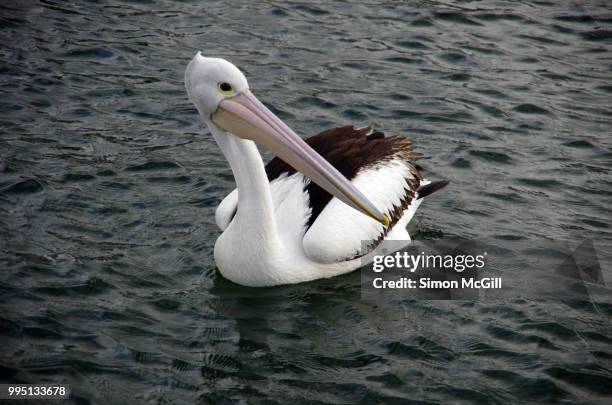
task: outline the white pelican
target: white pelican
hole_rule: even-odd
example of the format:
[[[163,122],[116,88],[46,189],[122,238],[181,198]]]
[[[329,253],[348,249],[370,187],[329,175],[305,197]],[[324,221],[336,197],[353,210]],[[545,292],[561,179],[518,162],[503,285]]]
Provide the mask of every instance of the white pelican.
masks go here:
[[[245,76],[237,67],[223,59],[204,57],[198,52],[185,69],[185,85],[188,94],[230,164],[237,186],[220,204],[216,211],[216,223],[223,232],[216,242],[214,252],[216,264],[223,276],[236,283],[248,286],[268,286],[295,283],[334,276],[349,272],[367,263],[369,253],[383,240],[410,240],[406,227],[424,197],[445,186],[447,181],[431,183],[422,177],[422,168],[413,161],[421,155],[413,150],[409,139],[402,137],[386,137],[380,132],[372,132],[371,128],[356,129],[350,126],[327,130],[304,141],[259,101],[251,92]],[[265,166],[255,143],[262,145],[277,156]]]

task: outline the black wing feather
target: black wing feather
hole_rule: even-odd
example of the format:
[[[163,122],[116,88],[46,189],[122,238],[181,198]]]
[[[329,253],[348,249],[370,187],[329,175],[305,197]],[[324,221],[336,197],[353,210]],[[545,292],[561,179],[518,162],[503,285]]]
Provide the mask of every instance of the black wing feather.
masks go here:
[[[442,180],[440,181],[436,181],[420,187],[417,190],[418,195],[418,199],[420,199],[430,195],[435,192],[443,188],[448,185],[449,181],[447,180]]]
[[[360,170],[382,164],[392,159],[400,158],[413,168],[413,178],[408,179],[410,190],[406,189],[406,196],[401,205],[388,214],[391,216],[391,226],[400,219],[403,212],[411,202],[422,177],[422,167],[413,162],[423,154],[412,150],[412,143],[409,138],[394,136],[386,136],[381,132],[373,132],[370,127],[357,129],[352,126],[345,126],[327,130],[305,140],[307,144],[311,147],[350,180],[354,178]],[[332,198],[329,193],[314,183],[309,181],[304,188],[308,191],[311,208],[311,215],[308,222],[308,228],[313,224],[319,215]],[[279,158],[275,157],[265,166],[269,182],[284,174],[291,175],[297,171]]]

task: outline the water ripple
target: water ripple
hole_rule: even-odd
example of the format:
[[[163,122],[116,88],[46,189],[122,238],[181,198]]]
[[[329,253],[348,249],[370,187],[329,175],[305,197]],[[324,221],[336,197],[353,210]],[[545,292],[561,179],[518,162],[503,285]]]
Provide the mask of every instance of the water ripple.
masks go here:
[[[450,178],[452,187],[424,205],[410,229],[419,239],[490,237],[499,247],[532,238],[571,241],[571,231],[582,230],[601,245],[601,257],[609,256],[612,147],[610,140],[610,64],[612,17],[604,2],[474,2],[454,1],[394,2],[201,2],[145,1],[68,3],[48,0],[7,4],[0,11],[0,129],[0,237],[2,252],[0,335],[4,338],[0,368],[4,381],[27,383],[68,382],[77,403],[195,403],[404,403],[408,399],[416,403],[607,403],[612,393],[612,339],[609,328],[612,307],[606,294],[589,303],[521,301],[502,303],[394,300],[375,307],[361,300],[358,274],[300,285],[257,290],[239,287],[222,278],[214,266],[215,207],[234,186],[231,170],[186,97],[182,84],[184,66],[197,50],[232,60],[245,71],[255,94],[300,134],[311,135],[330,126],[374,124],[389,133],[410,136],[426,157],[422,163],[433,178]]]

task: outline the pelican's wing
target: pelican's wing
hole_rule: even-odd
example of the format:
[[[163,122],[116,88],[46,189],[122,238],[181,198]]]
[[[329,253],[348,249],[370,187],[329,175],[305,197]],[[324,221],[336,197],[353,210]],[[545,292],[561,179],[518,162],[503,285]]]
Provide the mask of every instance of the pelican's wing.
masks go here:
[[[215,214],[215,222],[222,232],[228,227],[235,215],[237,211],[238,199],[238,191],[239,190],[235,189],[225,197],[221,202],[217,208]]]
[[[423,180],[417,177],[417,173],[398,159],[387,161],[384,165],[366,169],[358,173],[351,181],[380,211],[391,216],[391,224],[387,229],[379,222],[348,206],[336,198],[331,198],[305,234],[303,240],[303,247],[308,257],[318,262],[328,263],[348,260],[365,255],[374,248],[393,230],[397,229],[394,233],[396,239],[410,239],[405,227],[422,201],[417,199],[416,190]]]
[[[306,219],[305,231],[302,243],[305,252],[311,260],[327,263],[348,260],[365,254],[387,237],[402,238],[410,237],[404,229],[419,205],[419,188],[430,183],[422,177],[422,168],[414,162],[421,154],[414,151],[408,138],[393,136],[387,137],[381,132],[372,132],[371,128],[356,129],[350,126],[327,130],[306,140],[308,144],[341,172],[345,176],[377,207],[391,218],[391,225],[386,229],[377,221],[351,208],[309,180],[305,179],[305,187],[310,212]],[[276,157],[266,167],[269,179],[272,180],[283,175],[292,176],[296,171]],[[446,184],[437,183],[438,187],[429,187],[429,190],[437,190]],[[392,229],[396,229],[392,235],[388,234]]]

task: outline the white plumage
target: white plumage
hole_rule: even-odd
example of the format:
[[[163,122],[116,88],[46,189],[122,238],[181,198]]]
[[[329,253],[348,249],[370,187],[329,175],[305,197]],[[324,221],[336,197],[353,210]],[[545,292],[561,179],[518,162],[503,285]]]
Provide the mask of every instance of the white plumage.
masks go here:
[[[330,201],[308,230],[307,223],[311,211],[305,186],[309,181],[300,172],[288,176],[284,175],[268,183],[279,241],[258,237],[258,231],[252,234],[238,223],[232,228],[230,224],[238,214],[238,189],[234,190],[223,199],[216,211],[216,221],[223,233],[215,247],[215,258],[224,276],[231,280],[244,285],[260,286],[295,283],[336,276],[349,272],[372,260],[363,249],[367,241],[376,240],[383,231],[383,225],[362,213],[358,212],[335,198]],[[371,167],[359,172],[352,182],[375,204],[386,212],[398,206],[408,187],[406,179],[412,177],[410,169],[399,160],[389,160],[376,167]],[[401,218],[387,234],[384,240],[401,240],[407,243],[411,240],[406,228],[422,201],[415,196]],[[421,180],[420,185],[429,184],[428,180]]]
[[[410,240],[406,227],[422,201],[420,194],[427,195],[444,186],[445,182],[431,184],[422,178],[421,169],[413,160],[420,155],[412,150],[408,138],[386,137],[381,133],[370,134],[367,129],[339,128],[326,131],[304,142],[250,93],[246,79],[236,67],[221,59],[205,58],[198,53],[190,63],[184,76],[188,93],[230,164],[237,186],[220,204],[215,214],[215,220],[222,232],[215,245],[214,255],[218,268],[225,277],[239,284],[250,286],[266,286],[294,283],[335,276],[351,271],[368,262],[373,248],[383,240]],[[253,139],[278,155],[266,169]]]

